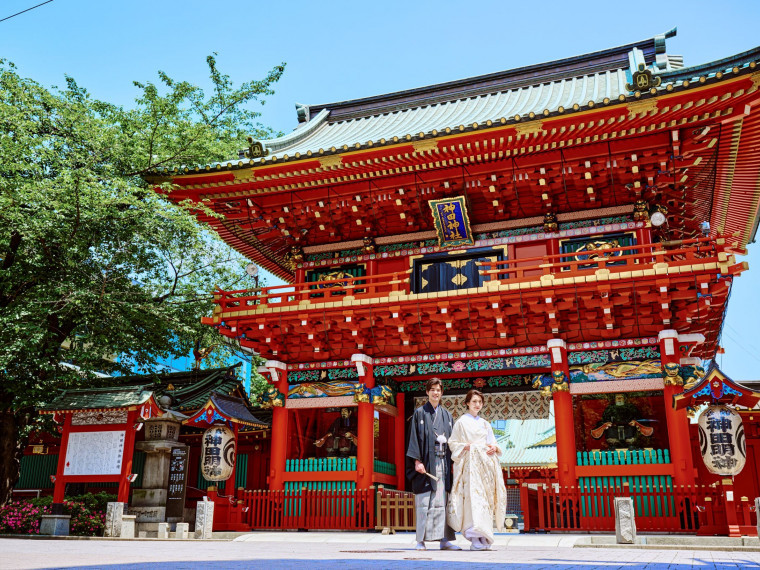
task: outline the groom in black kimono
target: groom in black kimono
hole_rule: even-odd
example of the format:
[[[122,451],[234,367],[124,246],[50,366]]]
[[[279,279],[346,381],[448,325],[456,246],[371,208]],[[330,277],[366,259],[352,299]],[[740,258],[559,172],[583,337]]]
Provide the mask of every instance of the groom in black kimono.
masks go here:
[[[440,541],[441,550],[462,550],[452,542],[456,534],[446,523],[446,500],[452,486],[452,465],[451,456],[447,443],[453,428],[453,419],[450,413],[440,404],[443,391],[441,379],[432,378],[427,381],[426,388],[428,402],[415,410],[411,420],[409,441],[406,454],[407,458],[406,474],[412,485],[412,489],[415,494],[417,550],[426,550],[425,541]]]

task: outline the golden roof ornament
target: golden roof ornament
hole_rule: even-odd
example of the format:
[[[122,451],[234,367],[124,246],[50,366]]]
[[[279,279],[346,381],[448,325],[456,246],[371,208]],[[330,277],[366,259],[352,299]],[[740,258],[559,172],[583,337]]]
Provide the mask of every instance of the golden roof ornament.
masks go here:
[[[626,89],[631,92],[636,91],[645,91],[658,86],[661,84],[661,77],[654,77],[652,71],[646,68],[645,63],[639,63],[637,69],[632,76],[632,83],[626,84]]]

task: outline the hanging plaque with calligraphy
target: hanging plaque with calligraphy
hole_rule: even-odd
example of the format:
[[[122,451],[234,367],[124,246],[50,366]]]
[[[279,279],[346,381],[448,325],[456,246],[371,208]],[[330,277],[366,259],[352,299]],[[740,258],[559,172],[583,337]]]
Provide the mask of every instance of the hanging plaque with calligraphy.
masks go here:
[[[712,473],[723,476],[733,476],[740,473],[746,462],[746,446],[745,433],[740,414],[728,406],[722,405],[709,405],[700,415],[698,421],[698,427],[700,451],[707,469]]]
[[[449,198],[429,201],[433,216],[439,244],[442,247],[446,247],[466,245],[473,245],[474,241],[471,230],[464,196],[458,196]]]

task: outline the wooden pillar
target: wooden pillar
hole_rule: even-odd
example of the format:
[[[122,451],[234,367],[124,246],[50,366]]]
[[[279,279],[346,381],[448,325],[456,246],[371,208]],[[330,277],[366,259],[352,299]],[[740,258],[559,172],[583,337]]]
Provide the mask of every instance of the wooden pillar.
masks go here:
[[[56,512],[58,505],[62,506],[65,493],[65,486],[64,471],[72,418],[72,413],[66,413],[64,417],[64,422],[60,447],[56,472],[56,477],[54,485],[53,504],[53,514],[62,514]]]
[[[561,486],[573,486],[577,485],[576,474],[576,466],[577,460],[572,397],[569,391],[569,370],[566,343],[561,339],[551,339],[546,343],[550,351],[552,375],[561,373],[565,375],[563,383],[553,382],[552,391],[554,406],[558,469],[558,481]]]
[[[121,502],[127,504],[129,499],[129,493],[131,482],[129,479],[132,473],[132,469],[136,430],[138,415],[138,410],[129,410],[127,417],[127,422],[123,453],[121,472],[118,485],[117,502]]]
[[[397,413],[394,423],[394,452],[397,482],[396,486],[398,490],[404,490],[406,478],[405,475],[406,450],[405,427],[405,394],[399,391],[396,395],[396,403]]]
[[[356,483],[357,489],[367,489],[373,484],[374,462],[374,405],[369,402],[359,402],[358,407],[357,430],[357,476]],[[373,372],[373,359],[363,354],[355,354],[350,358],[356,365],[360,381],[369,389],[375,388],[375,384]]]
[[[284,403],[282,407],[273,407],[271,452],[269,486],[270,490],[284,490],[284,479],[288,441],[288,412]],[[272,382],[279,392],[283,394],[287,400],[288,387],[287,367],[284,363],[276,361],[267,361],[266,366],[272,377]]]
[[[236,497],[236,484],[235,486],[237,467],[237,456],[230,476],[225,483],[225,495]],[[235,453],[238,454],[240,441],[239,440],[239,424],[235,423],[233,425],[233,435],[235,443]]]
[[[663,392],[670,456],[674,471],[673,478],[674,485],[691,485],[696,483],[689,432],[689,422],[686,409],[678,410],[674,408],[673,397],[684,390],[682,384],[672,382],[664,372],[665,384]],[[681,353],[677,330],[664,330],[659,333],[660,354],[663,371],[667,365],[680,365]]]

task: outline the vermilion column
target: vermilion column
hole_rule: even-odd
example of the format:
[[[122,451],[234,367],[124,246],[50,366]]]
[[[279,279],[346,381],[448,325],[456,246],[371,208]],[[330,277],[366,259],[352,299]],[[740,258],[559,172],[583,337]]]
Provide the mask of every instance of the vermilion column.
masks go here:
[[[269,486],[270,490],[283,490],[288,438],[288,412],[285,406],[286,401],[282,407],[273,407]],[[278,361],[267,361],[265,365],[271,375],[271,382],[286,399],[288,391],[287,368],[286,364]]]
[[[374,468],[374,407],[371,403],[362,402],[358,403],[357,435],[358,439],[357,446],[357,489],[367,489],[372,485]],[[367,388],[371,389],[375,387],[373,371],[373,359],[363,354],[355,354],[350,358],[356,365],[360,380]]]
[[[53,507],[53,514],[62,514],[62,512],[56,512],[58,509],[62,509],[62,505],[65,493],[65,485],[64,472],[72,418],[72,413],[66,413],[65,416],[56,472],[56,479],[54,484]]]
[[[564,384],[555,383],[552,387],[553,392],[558,468],[558,476],[559,484],[563,486],[573,486],[577,485],[576,474],[576,464],[577,460],[573,411],[572,397],[569,391],[569,368],[567,360],[567,352],[566,343],[561,339],[551,339],[546,343],[550,351],[552,373],[559,372],[564,373]]]
[[[129,491],[131,483],[128,478],[132,475],[132,468],[135,440],[135,436],[138,414],[138,410],[130,410],[127,416],[127,424],[123,452],[122,465],[118,488],[117,501],[126,504],[129,500]]]
[[[235,464],[233,466],[232,472],[230,476],[227,480],[225,484],[225,495],[235,497],[236,495],[236,488],[235,484],[236,480],[237,460],[235,460]],[[235,449],[237,454],[239,450],[239,424],[235,423],[233,426],[233,431],[235,443]]]
[[[664,393],[664,402],[671,461],[673,468],[673,482],[677,485],[690,485],[695,483],[695,475],[689,435],[689,422],[686,409],[678,410],[674,408],[673,397],[683,391],[682,380],[670,380],[666,372],[662,374],[665,380]],[[665,372],[667,365],[678,366],[681,360],[680,345],[677,330],[664,330],[659,333],[661,364]]]
[[[396,404],[397,414],[395,418],[394,427],[395,431],[394,436],[394,451],[397,482],[396,486],[398,490],[405,490],[405,464],[406,458],[405,454],[406,450],[405,439],[405,394],[401,392],[397,392],[396,397]]]

